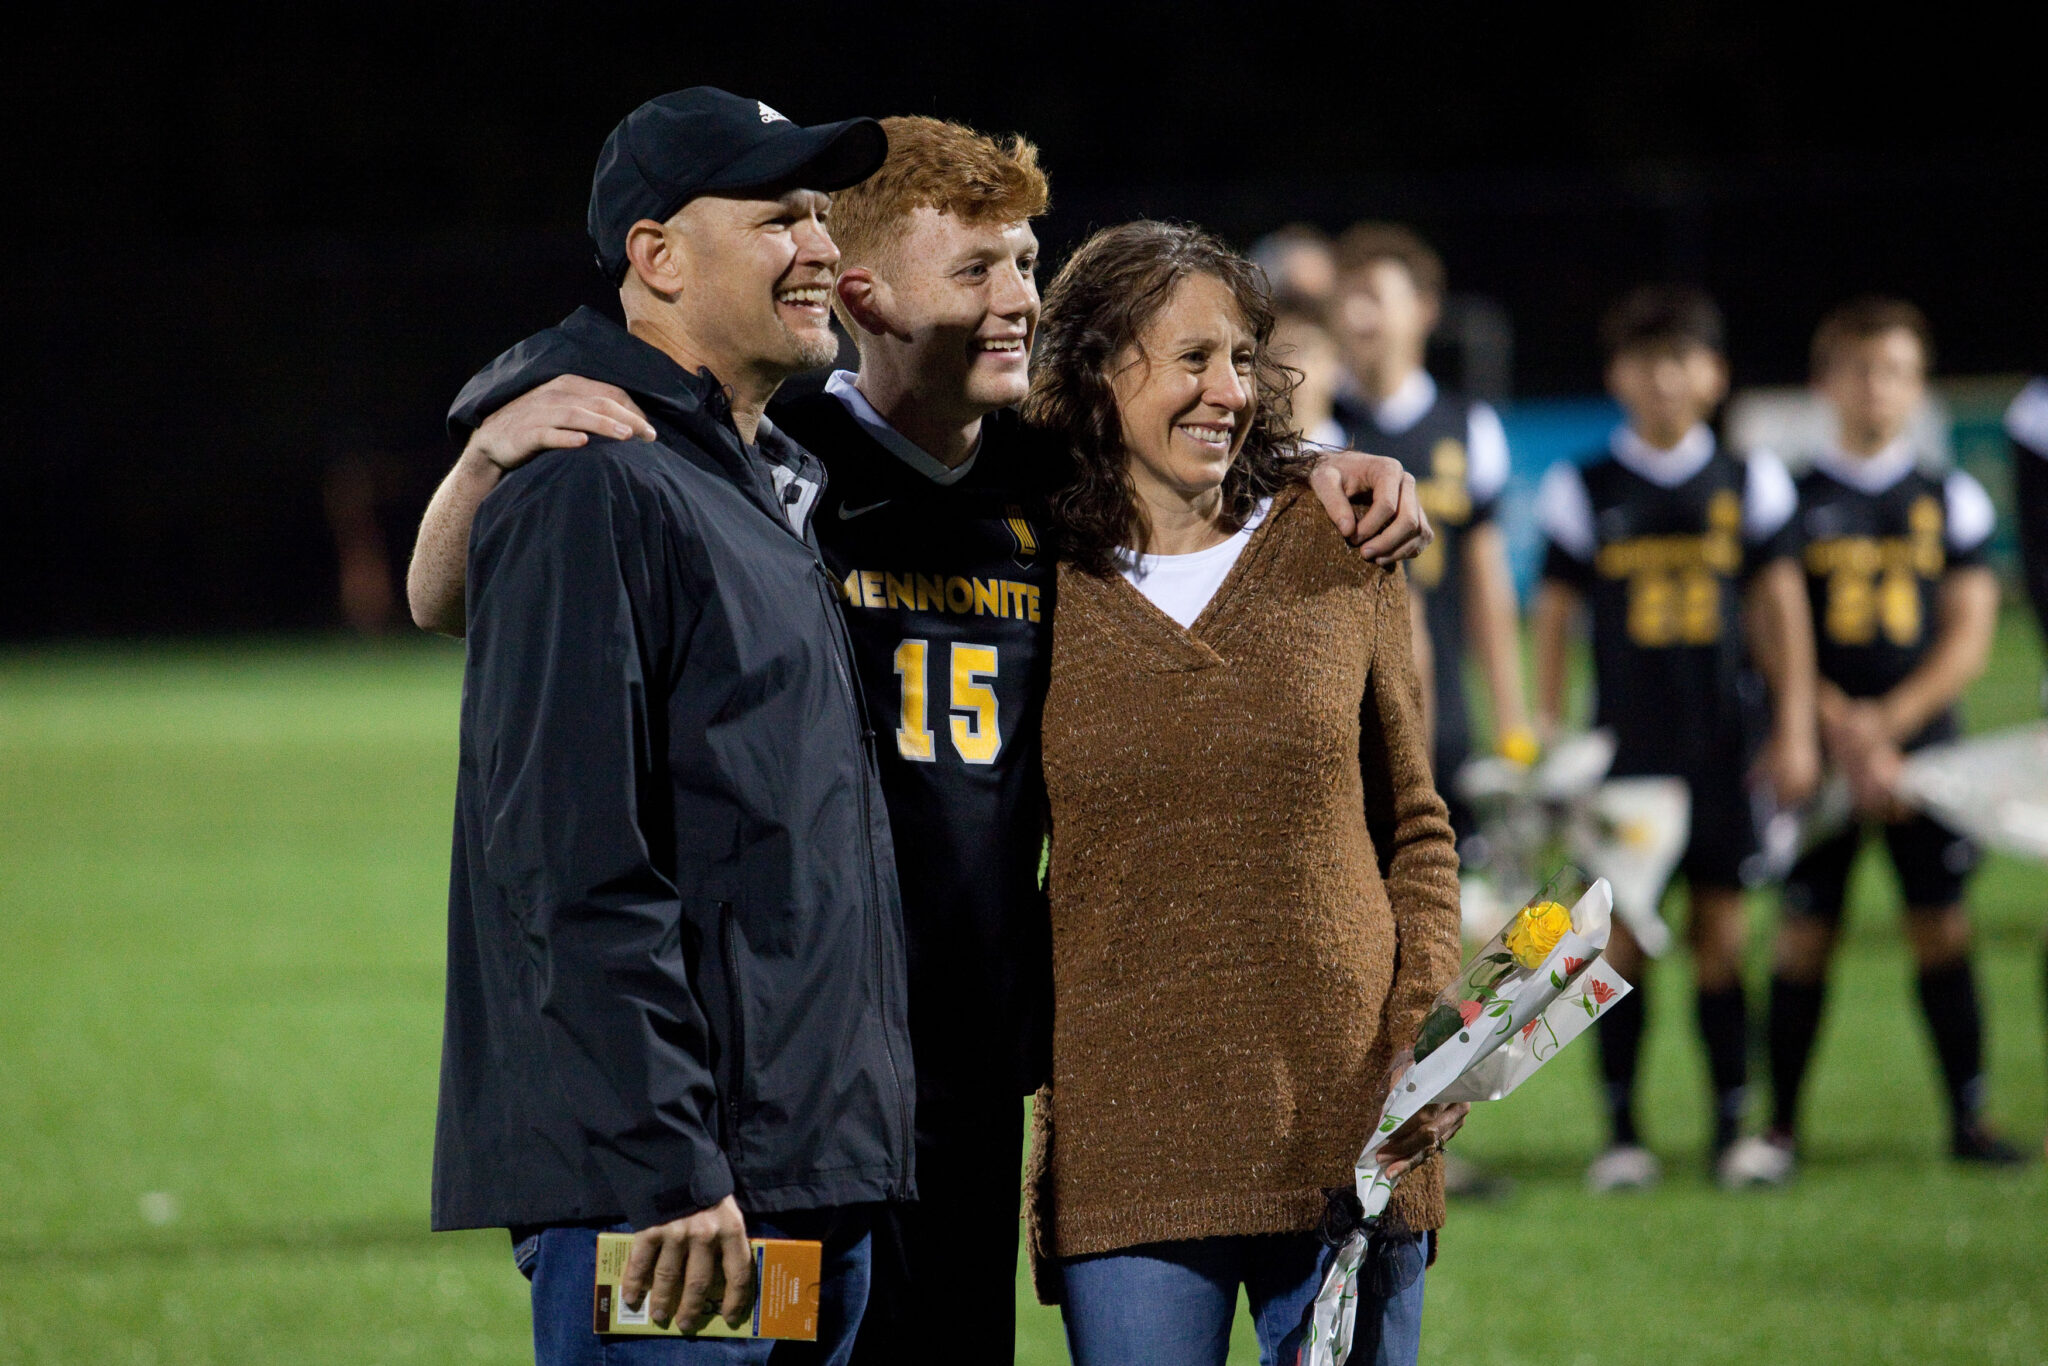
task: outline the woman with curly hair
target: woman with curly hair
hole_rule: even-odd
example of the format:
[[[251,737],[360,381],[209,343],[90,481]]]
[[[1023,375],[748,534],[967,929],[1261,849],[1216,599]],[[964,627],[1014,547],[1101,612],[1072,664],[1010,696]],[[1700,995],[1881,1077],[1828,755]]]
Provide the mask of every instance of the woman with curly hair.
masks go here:
[[[1076,1365],[1224,1362],[1239,1286],[1247,1291],[1266,1363],[1317,1291],[1326,1188],[1347,1186],[1397,1060],[1459,962],[1456,854],[1428,763],[1402,576],[1353,556],[1301,483],[1309,465],[1289,424],[1289,374],[1270,350],[1273,310],[1256,269],[1200,229],[1143,221],[1099,232],[1075,253],[1047,293],[1027,417],[1069,446],[1076,478],[1055,502],[1063,551],[1043,747],[1053,826],[1050,874],[1055,987],[1053,1079],[1035,1106],[1030,1237],[1041,1297],[1061,1304]],[[1412,1168],[1390,1208],[1379,1296],[1360,1305],[1357,1361],[1413,1362],[1418,1347],[1422,1268],[1444,1211],[1436,1151],[1462,1121],[1463,1107],[1432,1107],[1394,1137],[1387,1152]]]

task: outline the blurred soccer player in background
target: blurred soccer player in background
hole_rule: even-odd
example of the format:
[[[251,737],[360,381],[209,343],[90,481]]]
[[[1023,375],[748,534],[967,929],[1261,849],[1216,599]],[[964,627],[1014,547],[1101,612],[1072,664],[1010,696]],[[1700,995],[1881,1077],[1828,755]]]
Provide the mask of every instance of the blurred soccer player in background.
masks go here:
[[[1434,682],[1426,706],[1433,732],[1434,771],[1467,862],[1483,862],[1483,852],[1472,848],[1473,812],[1456,794],[1456,774],[1472,743],[1462,668],[1468,643],[1477,659],[1492,706],[1495,745],[1501,753],[1526,763],[1536,756],[1522,688],[1515,591],[1494,509],[1511,470],[1506,435],[1493,408],[1441,388],[1423,366],[1427,342],[1439,319],[1446,278],[1439,255],[1413,231],[1396,224],[1359,223],[1340,236],[1336,249],[1338,275],[1333,315],[1352,381],[1338,400],[1337,415],[1352,446],[1397,457],[1414,475],[1437,538],[1412,567],[1411,582],[1420,600],[1417,657],[1430,659]]]
[[[1759,848],[1748,784],[1766,783],[1779,804],[1805,800],[1818,778],[1813,715],[1813,645],[1803,585],[1790,541],[1797,495],[1782,461],[1762,451],[1743,458],[1721,446],[1708,424],[1729,386],[1720,311],[1704,293],[1688,287],[1646,287],[1623,297],[1602,322],[1608,388],[1628,416],[1602,453],[1584,465],[1554,464],[1539,489],[1536,513],[1548,546],[1535,611],[1538,725],[1553,735],[1564,717],[1567,641],[1582,606],[1589,609],[1596,700],[1595,723],[1616,733],[1615,776],[1668,775],[1686,779],[1691,793],[1690,836],[1680,867],[1688,881],[1698,1025],[1706,1046],[1713,1093],[1713,1161],[1724,1186],[1783,1178],[1786,1156],[1761,1138],[1739,1138],[1747,1074],[1746,1004],[1742,977],[1744,864]],[[1602,1020],[1598,1033],[1611,1143],[1587,1174],[1595,1190],[1651,1185],[1661,1168],[1639,1137],[1634,1101],[1647,994],[1642,948],[1617,921],[1608,957],[1638,987]],[[1764,698],[1743,647],[1747,629],[1754,659],[1769,675],[1773,720],[1754,769]]]
[[[1953,1156],[1966,1162],[2011,1163],[2020,1155],[1986,1130],[1982,1117],[1983,1029],[1963,893],[1980,855],[1968,839],[1925,814],[1902,807],[1894,791],[1904,754],[1960,735],[1956,702],[1988,663],[1998,607],[1999,585],[1982,556],[1995,522],[1990,498],[1974,478],[1958,469],[1941,476],[1922,473],[1907,427],[1925,399],[1932,340],[1921,310],[1901,300],[1868,297],[1836,309],[1819,324],[1812,346],[1812,381],[1836,416],[1837,436],[1799,480],[1797,530],[1817,648],[1820,731],[1827,760],[1848,779],[1856,811],[1848,828],[1808,849],[1787,878],[1768,1016],[1774,1100],[1771,1140],[1784,1154],[1795,1155],[1799,1097],[1822,1014],[1827,975],[1844,911],[1849,874],[1871,825],[1878,826],[1904,896],[1906,929],[1918,972],[1918,993],[1946,1085]]]

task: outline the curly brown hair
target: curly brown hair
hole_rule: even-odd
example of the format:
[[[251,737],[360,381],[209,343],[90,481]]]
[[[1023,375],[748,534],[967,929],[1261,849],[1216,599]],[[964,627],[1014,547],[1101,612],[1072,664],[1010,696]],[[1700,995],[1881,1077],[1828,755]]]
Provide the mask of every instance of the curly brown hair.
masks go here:
[[[1166,305],[1183,279],[1209,275],[1229,288],[1254,339],[1253,422],[1221,486],[1224,519],[1241,527],[1260,501],[1306,475],[1315,462],[1303,454],[1292,426],[1289,397],[1300,376],[1273,358],[1270,345],[1276,315],[1261,271],[1214,236],[1195,226],[1144,219],[1098,231],[1072,254],[1047,291],[1034,355],[1032,385],[1023,410],[1028,421],[1061,439],[1071,452],[1074,479],[1053,499],[1052,511],[1064,556],[1085,572],[1104,577],[1117,572],[1117,552],[1124,547],[1142,548],[1145,524],[1130,475],[1113,381],[1125,354],[1138,347],[1142,332]]]

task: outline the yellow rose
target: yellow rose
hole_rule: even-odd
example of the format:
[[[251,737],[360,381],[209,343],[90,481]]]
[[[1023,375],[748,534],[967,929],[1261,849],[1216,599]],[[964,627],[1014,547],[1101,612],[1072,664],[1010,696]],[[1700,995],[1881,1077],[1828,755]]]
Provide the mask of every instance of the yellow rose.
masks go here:
[[[1572,928],[1569,912],[1558,902],[1546,901],[1523,908],[1505,931],[1504,944],[1513,954],[1518,965],[1526,969],[1536,969],[1550,955],[1563,935]]]

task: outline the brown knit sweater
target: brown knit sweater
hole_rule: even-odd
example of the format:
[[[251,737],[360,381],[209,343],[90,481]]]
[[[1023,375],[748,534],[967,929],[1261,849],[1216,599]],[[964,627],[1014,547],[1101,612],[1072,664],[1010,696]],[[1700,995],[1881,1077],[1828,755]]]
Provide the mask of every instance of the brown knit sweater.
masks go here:
[[[1043,746],[1053,825],[1050,883],[1055,974],[1054,1081],[1037,1096],[1028,1195],[1031,1245],[1042,1299],[1057,1297],[1049,1260],[1158,1241],[1313,1229],[1330,1187],[1345,1186],[1385,1097],[1391,1055],[1412,1043],[1427,1006],[1460,966],[1457,864],[1445,809],[1431,783],[1402,577],[1358,560],[1303,489],[1284,490],[1193,629],[1183,630],[1122,578],[1100,579],[1062,565]],[[1442,1226],[1440,1165],[1433,1159],[1403,1181],[1389,1213],[1415,1230]]]

